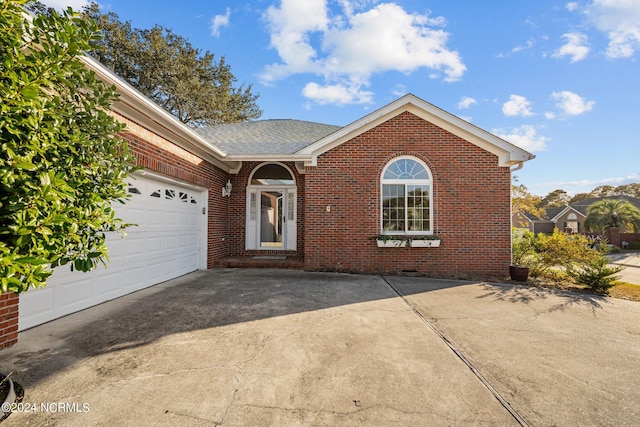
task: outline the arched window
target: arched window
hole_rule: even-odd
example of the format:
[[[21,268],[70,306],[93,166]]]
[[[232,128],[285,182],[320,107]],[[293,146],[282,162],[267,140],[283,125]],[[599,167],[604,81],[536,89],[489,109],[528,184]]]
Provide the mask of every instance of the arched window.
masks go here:
[[[432,179],[428,167],[420,160],[414,157],[403,156],[394,159],[386,165],[382,173],[381,182],[382,207],[381,220],[382,233],[391,235],[398,234],[417,234],[426,235],[433,234],[432,220],[433,216],[432,205]]]
[[[567,220],[565,223],[565,231],[569,233],[575,233],[580,232],[580,223],[579,223],[577,215],[572,212],[567,215]]]
[[[253,185],[294,185],[295,183],[293,176],[288,169],[281,165],[276,163],[271,163],[263,165],[256,170],[254,172],[251,177],[250,184]]]

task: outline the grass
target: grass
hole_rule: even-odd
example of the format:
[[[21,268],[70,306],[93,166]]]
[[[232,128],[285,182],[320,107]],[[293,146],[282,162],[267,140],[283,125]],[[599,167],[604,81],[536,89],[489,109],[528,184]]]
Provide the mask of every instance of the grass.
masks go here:
[[[640,302],[640,285],[637,285],[624,282],[618,282],[618,284],[609,290],[609,296],[617,298]]]
[[[539,277],[535,278],[531,278],[526,282],[518,282],[536,286],[546,287],[582,293],[588,293],[592,294],[595,292],[592,289],[585,285],[578,284],[569,279],[557,278],[553,279]],[[618,281],[616,285],[609,289],[608,296],[610,297],[640,302],[640,285],[632,284],[626,282]]]

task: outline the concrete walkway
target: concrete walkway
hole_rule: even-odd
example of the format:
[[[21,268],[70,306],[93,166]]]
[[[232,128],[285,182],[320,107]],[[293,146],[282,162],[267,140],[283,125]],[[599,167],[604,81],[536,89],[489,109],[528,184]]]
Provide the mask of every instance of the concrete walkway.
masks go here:
[[[640,303],[516,286],[405,277],[387,277],[278,270],[223,269],[197,272],[21,333],[16,347],[0,352],[1,368],[24,386],[28,405],[10,416],[2,425],[143,425],[305,426],[310,425],[634,425],[640,416]]]

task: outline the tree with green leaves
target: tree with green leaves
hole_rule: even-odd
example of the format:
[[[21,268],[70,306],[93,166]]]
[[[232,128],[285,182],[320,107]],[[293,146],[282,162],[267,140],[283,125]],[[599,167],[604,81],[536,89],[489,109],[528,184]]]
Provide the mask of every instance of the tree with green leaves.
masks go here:
[[[511,188],[512,214],[531,215],[540,218],[544,218],[546,214],[543,208],[540,207],[542,198],[531,194],[530,193],[525,185],[519,183],[517,176],[514,176]],[[521,227],[525,224],[513,224],[517,227]]]
[[[628,230],[632,231],[640,229],[640,210],[628,201],[621,199],[605,199],[594,203],[587,208],[587,215],[585,219],[585,227],[588,231],[597,232],[603,232],[608,229],[614,227],[623,227]]]
[[[554,208],[563,207],[569,205],[570,197],[567,192],[561,189],[557,189],[552,192],[548,194],[541,201],[540,206],[545,209],[550,208]]]
[[[157,25],[150,29],[142,29],[134,28],[129,21],[124,23],[120,21],[118,15],[112,12],[102,14],[97,4],[93,3],[84,10],[85,16],[95,21],[102,30],[105,37],[94,43],[100,48],[92,52],[93,56],[148,97],[171,113],[181,121],[193,127],[242,122],[260,117],[262,112],[256,103],[258,96],[252,93],[252,85],[235,87],[236,79],[224,57],[217,61],[212,53],[194,48],[187,39],[161,26]]]
[[[0,153],[0,292],[23,292],[31,285],[35,287],[44,286],[53,268],[68,264],[77,270],[88,271],[107,259],[106,232],[122,230],[127,225],[114,216],[111,201],[124,201],[127,195],[125,177],[132,167],[126,143],[116,134],[124,128],[108,112],[116,94],[116,88],[105,86],[78,58],[98,43],[100,33],[95,24],[68,9],[61,14],[54,12],[33,17],[25,12],[28,0],[2,0],[0,6]]]

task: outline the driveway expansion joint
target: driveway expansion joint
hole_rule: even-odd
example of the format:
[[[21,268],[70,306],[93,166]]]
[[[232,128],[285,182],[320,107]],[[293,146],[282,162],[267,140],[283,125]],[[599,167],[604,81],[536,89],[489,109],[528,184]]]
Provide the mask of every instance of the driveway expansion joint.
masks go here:
[[[384,277],[384,276],[380,276],[382,279],[419,318],[451,349],[454,353],[473,373],[488,390],[522,427],[529,427],[529,424],[524,419],[511,405],[493,386],[466,356],[462,353],[463,352],[435,326],[433,322],[428,319],[395,287]]]

